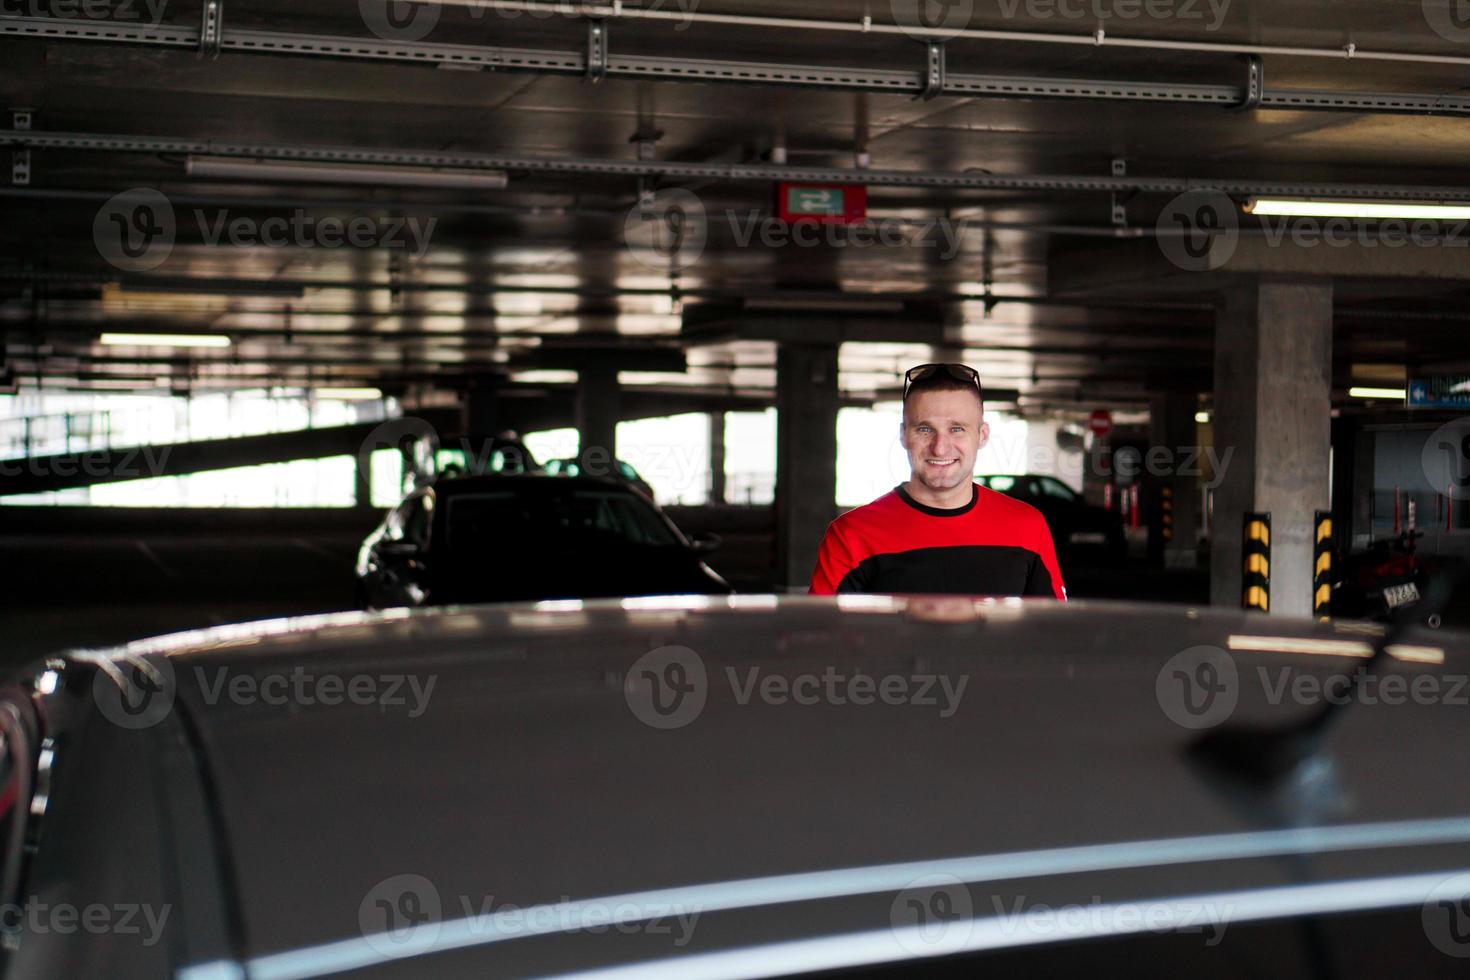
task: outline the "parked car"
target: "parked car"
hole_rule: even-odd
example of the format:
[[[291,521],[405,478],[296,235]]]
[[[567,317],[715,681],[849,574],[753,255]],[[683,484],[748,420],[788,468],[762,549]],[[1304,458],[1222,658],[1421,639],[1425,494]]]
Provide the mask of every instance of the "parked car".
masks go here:
[[[729,593],[731,587],[702,560],[720,543],[714,534],[688,539],[651,502],[619,480],[526,474],[441,479],[408,494],[361,545],[356,567],[361,601],[369,608],[494,601],[585,598],[686,593]]]
[[[635,487],[651,500],[655,499],[653,489],[632,465],[622,460],[616,460],[608,467],[609,473],[592,475],[603,475],[622,480]],[[541,465],[544,471],[554,475],[581,475],[581,462],[576,458],[550,459]]]
[[[1365,627],[1184,607],[936,598],[731,596],[633,599],[332,616],[227,627],[49,659],[0,691],[6,759],[0,881],[8,978],[248,978],[710,977],[1463,977],[1470,947],[1470,781],[1453,775],[1470,746],[1470,719],[1455,693],[1470,667],[1470,640],[1454,631],[1420,632],[1381,666],[1381,686],[1337,717],[1309,764],[1281,782],[1231,777],[1202,765],[1193,751],[1202,725],[1287,724],[1307,710],[1299,699],[1362,665]]]
[[[1086,503],[1082,497],[1061,481],[1051,476],[1037,475],[976,475],[975,480],[980,484],[1023,501],[1037,508],[1047,520],[1058,550],[1101,549],[1110,559],[1119,560],[1127,556],[1127,543],[1121,518],[1111,511]]]

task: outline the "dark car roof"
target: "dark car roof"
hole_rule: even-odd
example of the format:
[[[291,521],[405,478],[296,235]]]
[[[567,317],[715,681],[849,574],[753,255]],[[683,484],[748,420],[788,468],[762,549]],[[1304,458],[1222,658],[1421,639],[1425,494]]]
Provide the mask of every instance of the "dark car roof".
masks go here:
[[[476,492],[492,489],[515,489],[536,488],[563,489],[568,487],[629,492],[627,482],[609,477],[556,474],[541,472],[477,475],[437,479],[431,485],[437,494],[442,495]]]
[[[231,840],[254,958],[280,955],[298,968],[331,950],[362,966],[360,909],[381,882],[408,873],[433,882],[451,919],[464,895],[529,906],[751,879],[779,895],[790,874],[913,875],[928,862],[998,862],[1013,875],[1062,874],[1073,848],[1125,848],[1133,865],[1160,862],[1147,887],[1174,890],[1216,875],[1237,883],[1280,880],[1279,852],[1312,843],[1313,828],[1393,827],[1348,848],[1353,870],[1402,869],[1401,849],[1373,854],[1401,832],[1461,855],[1470,836],[1470,782],[1444,773],[1470,741],[1470,719],[1462,706],[1355,705],[1334,736],[1341,805],[1299,810],[1275,795],[1221,784],[1185,758],[1193,732],[1171,720],[1158,684],[1181,653],[1204,646],[1226,652],[1240,677],[1238,718],[1279,718],[1301,709],[1263,704],[1269,670],[1325,674],[1355,666],[1374,628],[1180,607],[994,600],[738,596],[559,602],[374,615],[345,614],[208,630],[137,643],[103,656],[166,657],[182,701],[200,729]],[[320,706],[207,703],[220,671],[259,678],[279,671],[435,681],[417,716],[406,706]],[[921,704],[772,704],[748,693],[753,670],[760,676],[944,677],[966,685],[958,701]],[[639,719],[640,658],[684,656],[693,651],[707,678],[705,705],[683,728],[656,728]],[[1466,636],[1439,634],[1427,646],[1401,646],[1387,672],[1448,678],[1470,667]],[[1212,845],[1191,839],[1255,840],[1274,830],[1289,838],[1245,869],[1200,871]],[[548,954],[535,944],[494,943],[491,975]],[[1328,853],[1290,872],[1310,880],[1343,874],[1344,860]],[[606,935],[575,954],[604,963]],[[881,906],[825,913],[865,921]],[[1419,848],[1416,860],[1447,861],[1438,850]]]

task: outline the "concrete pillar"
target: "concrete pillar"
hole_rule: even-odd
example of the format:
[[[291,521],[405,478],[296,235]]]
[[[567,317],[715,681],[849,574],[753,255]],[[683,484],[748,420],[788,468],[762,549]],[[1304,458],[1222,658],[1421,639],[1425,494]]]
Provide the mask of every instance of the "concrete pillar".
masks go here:
[[[722,412],[712,412],[709,416],[709,458],[711,475],[708,498],[708,503],[714,505],[726,503],[725,444],[726,413]]]
[[[1145,470],[1151,484],[1151,498],[1162,511],[1163,487],[1172,490],[1172,536],[1166,539],[1157,512],[1150,524],[1150,554],[1157,557],[1166,568],[1194,568],[1197,563],[1196,539],[1198,531],[1199,489],[1202,453],[1195,416],[1198,410],[1198,397],[1194,392],[1172,391],[1154,395],[1150,402],[1150,450],[1145,455]],[[1149,453],[1154,453],[1157,461],[1167,461],[1163,467],[1157,468],[1150,464]]]
[[[588,367],[580,370],[576,397],[575,418],[580,440],[579,456],[584,471],[592,475],[611,475],[614,471],[612,460],[616,459],[616,427],[621,418],[621,392],[618,386],[616,369],[607,367]]]
[[[778,350],[777,369],[776,584],[803,592],[810,583],[824,529],[835,516],[836,454],[836,415],[839,404],[837,346],[783,344]]]
[[[1270,614],[1310,616],[1312,601],[1313,513],[1329,507],[1330,410],[1332,331],[1332,286],[1330,280],[1288,280],[1263,277],[1230,290],[1218,312],[1215,333],[1214,444],[1223,475],[1216,490],[1211,569],[1211,604],[1239,608],[1241,587],[1242,519],[1247,511],[1271,513]]]

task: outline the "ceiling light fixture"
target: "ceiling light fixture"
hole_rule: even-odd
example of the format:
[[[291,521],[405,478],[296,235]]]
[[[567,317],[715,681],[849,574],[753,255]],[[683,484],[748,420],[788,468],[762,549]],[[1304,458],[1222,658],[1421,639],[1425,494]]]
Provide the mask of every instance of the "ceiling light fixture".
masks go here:
[[[316,398],[347,401],[381,400],[384,396],[380,389],[373,387],[359,387],[355,388],[327,388],[315,389],[313,393]]]
[[[341,184],[356,184],[459,189],[504,189],[509,179],[505,171],[477,169],[366,165],[198,156],[189,156],[186,161],[186,173],[192,176],[254,180]]]
[[[1350,387],[1349,396],[1353,398],[1366,399],[1382,399],[1405,400],[1407,396],[1406,388],[1355,387]]]
[[[112,346],[140,346],[194,348],[220,348],[229,347],[232,342],[229,337],[220,335],[103,333],[99,339],[102,344]]]
[[[1373,201],[1250,198],[1244,206],[1244,212],[1260,216],[1378,219],[1445,219],[1449,220],[1470,218],[1470,204]]]

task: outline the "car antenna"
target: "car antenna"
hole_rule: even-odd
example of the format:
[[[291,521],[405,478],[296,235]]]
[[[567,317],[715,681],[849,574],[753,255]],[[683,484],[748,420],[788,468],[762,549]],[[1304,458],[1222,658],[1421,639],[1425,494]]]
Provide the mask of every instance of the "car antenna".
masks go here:
[[[1330,700],[1302,720],[1273,725],[1227,724],[1202,734],[1188,746],[1187,754],[1201,764],[1254,781],[1272,783],[1294,772],[1305,762],[1316,757],[1326,743],[1327,736],[1348,705],[1356,701],[1359,689],[1368,676],[1380,670],[1390,655],[1389,650],[1413,628],[1406,617],[1391,624],[1375,642],[1370,657],[1353,673],[1351,697]],[[1443,614],[1467,573],[1465,566],[1451,566],[1428,588],[1424,603],[1415,610],[1417,619],[1429,619]]]

